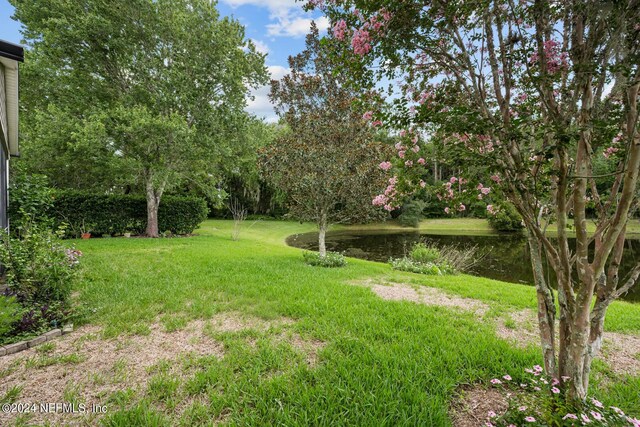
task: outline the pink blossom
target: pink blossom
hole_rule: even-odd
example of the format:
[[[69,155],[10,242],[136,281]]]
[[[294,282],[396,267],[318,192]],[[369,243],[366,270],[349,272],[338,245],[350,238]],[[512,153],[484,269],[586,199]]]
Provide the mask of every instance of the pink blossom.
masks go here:
[[[351,44],[355,54],[361,56],[365,55],[371,51],[371,37],[369,31],[363,28],[355,31],[352,40]]]
[[[423,165],[426,163],[425,159],[423,158],[419,158],[417,161],[418,164]]]
[[[388,200],[386,196],[381,194],[382,195],[378,195],[372,200],[372,204],[375,206],[382,206],[387,203]]]
[[[593,405],[599,408],[604,408],[604,405],[599,401],[594,398],[591,398]]]
[[[384,207],[385,210],[390,212],[394,209],[392,205],[388,204],[387,203]]]
[[[412,148],[412,150],[414,153],[418,153],[420,151],[420,147],[418,145],[414,145]]]
[[[552,387],[551,390],[553,394],[559,394],[560,392],[560,390],[556,387]]]
[[[586,415],[585,414],[581,414],[581,418],[584,424],[585,423],[591,423],[591,422],[590,418]]]
[[[404,148],[404,147],[400,141],[393,146],[397,149],[395,150],[403,150]]]
[[[458,207],[458,211],[460,211],[461,212],[466,210],[466,206],[464,204],[460,204]]]
[[[409,160],[405,161],[405,166],[410,167],[414,166],[413,165],[413,161],[412,160]]]
[[[400,158],[404,158],[405,157],[405,153],[407,153],[403,150],[400,150],[398,153],[398,155]]]
[[[457,182],[458,180],[459,179],[455,177],[451,177],[450,179],[450,183],[452,183],[452,184]]]
[[[508,375],[504,375],[503,378],[504,379],[508,381],[511,381],[512,379],[512,377],[511,376],[507,374]]]
[[[543,368],[539,365],[535,365],[533,368],[534,371],[537,372],[542,372],[543,370]]]
[[[599,421],[603,419],[603,415],[598,412],[594,411],[590,411],[590,413],[595,420]]]
[[[343,40],[345,36],[347,30],[347,26],[346,22],[342,19],[341,19],[333,26],[332,31],[334,37],[339,40]]]
[[[525,416],[525,421],[531,423],[536,422],[536,419],[534,417],[530,416],[526,417]]]
[[[450,211],[449,207],[445,207],[444,210],[445,213],[448,214],[450,213]]]
[[[490,179],[499,184],[501,181],[501,177],[500,179],[499,175],[495,174],[490,177]]]
[[[575,414],[571,413],[567,413],[562,419],[564,420],[571,419],[577,420],[578,418]]]
[[[527,410],[527,407],[525,406],[522,406],[518,407],[518,410],[521,412],[523,412]]]
[[[625,415],[623,411],[619,408],[614,406],[609,407],[614,410],[617,414],[623,416]]]
[[[487,414],[489,418],[494,418],[498,415],[493,411],[489,411],[488,414]]]
[[[378,120],[375,121],[370,124],[374,127],[378,127],[382,125],[383,124],[382,121]]]
[[[383,170],[386,171],[390,170],[392,166],[391,162],[387,161],[386,161],[379,163],[379,167]]]
[[[422,180],[420,180],[419,184],[421,188],[425,188],[426,186],[426,182]]]
[[[373,113],[372,111],[368,111],[364,113],[362,117],[363,119],[368,121],[372,119],[373,115]]]

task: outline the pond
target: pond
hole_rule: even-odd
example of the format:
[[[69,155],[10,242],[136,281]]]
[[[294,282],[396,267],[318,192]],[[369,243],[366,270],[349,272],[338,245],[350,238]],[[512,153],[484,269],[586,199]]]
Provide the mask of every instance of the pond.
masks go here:
[[[347,256],[381,262],[387,262],[391,257],[403,257],[415,242],[423,241],[437,245],[455,245],[460,247],[477,246],[480,253],[485,255],[483,261],[475,266],[471,274],[503,281],[530,285],[534,281],[526,241],[523,235],[511,234],[471,236],[465,235],[448,235],[422,234],[418,232],[370,231],[336,231],[327,233],[326,242],[327,250],[341,252]],[[620,271],[621,279],[625,276],[640,258],[640,239],[627,239]],[[290,236],[287,240],[287,245],[309,250],[318,250],[317,233],[307,233]],[[640,286],[636,286],[634,290],[622,299],[640,302]],[[575,239],[571,239],[570,243],[575,249]]]

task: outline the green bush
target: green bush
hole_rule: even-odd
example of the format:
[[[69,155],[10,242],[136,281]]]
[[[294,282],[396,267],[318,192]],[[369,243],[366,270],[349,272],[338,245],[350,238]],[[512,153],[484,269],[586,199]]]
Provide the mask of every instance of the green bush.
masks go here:
[[[147,217],[145,196],[136,195],[113,195],[93,194],[75,191],[56,191],[53,197],[53,203],[49,213],[57,225],[68,224],[66,237],[77,237],[83,232],[91,232],[94,236],[109,235],[118,235],[128,232],[135,234],[143,234],[146,228]],[[191,197],[164,196],[161,202],[158,215],[159,229],[174,234],[191,234],[199,224],[206,219],[208,211],[206,203],[203,199]]]
[[[325,257],[321,257],[319,253],[315,252],[305,251],[303,253],[303,257],[306,263],[313,266],[329,267],[330,268],[337,267],[341,267],[346,265],[346,261],[345,257],[341,254],[336,252],[327,252]]]
[[[524,226],[522,224],[522,218],[513,205],[509,203],[504,203],[497,207],[498,211],[496,215],[488,215],[489,224],[497,231],[511,232],[523,230]]]
[[[69,298],[77,273],[77,267],[81,253],[75,250],[66,248],[60,244],[59,236],[40,224],[31,224],[23,229],[20,239],[4,233],[0,238],[0,262],[5,270],[5,285],[4,296],[13,298],[21,307],[21,317],[12,324],[9,332],[0,337],[0,341],[6,341],[8,337],[38,333],[60,325],[70,313]]]
[[[12,331],[14,325],[20,318],[22,314],[22,306],[16,301],[15,297],[9,297],[0,295],[0,341]]]
[[[23,228],[34,222],[42,223],[46,224],[50,223],[48,213],[51,209],[53,201],[53,190],[48,187],[48,180],[46,176],[36,174],[30,175],[18,174],[12,179],[9,194],[9,201],[8,214],[11,219],[11,231],[18,236]]]
[[[440,258],[441,254],[437,248],[428,246],[423,243],[416,243],[411,250],[410,256],[414,261],[423,263],[436,262]]]
[[[390,259],[390,263],[393,269],[421,274],[432,275],[437,275],[454,274],[453,270],[445,264],[437,264],[430,262],[425,263],[416,261],[408,257]]]
[[[402,226],[409,227],[418,227],[419,223],[422,218],[422,213],[426,205],[424,201],[418,200],[413,200],[406,203],[402,208],[402,213],[398,216],[398,221]]]

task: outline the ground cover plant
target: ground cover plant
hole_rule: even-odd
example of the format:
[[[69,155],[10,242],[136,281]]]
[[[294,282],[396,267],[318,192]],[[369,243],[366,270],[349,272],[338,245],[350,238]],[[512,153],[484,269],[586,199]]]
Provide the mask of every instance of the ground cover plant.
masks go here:
[[[451,425],[450,405],[462,384],[489,384],[509,371],[516,382],[525,378],[524,369],[542,362],[536,347],[519,348],[497,336],[494,321],[504,314],[536,306],[534,288],[468,276],[421,276],[392,270],[388,265],[352,259],[341,269],[327,269],[305,265],[298,250],[285,246],[284,239],[291,234],[314,230],[314,225],[275,221],[258,222],[240,241],[231,240],[232,221],[207,221],[195,237],[184,239],[94,239],[75,242],[84,255],[85,281],[76,288],[80,298],[90,309],[89,324],[38,354],[33,349],[20,356],[0,358],[1,383],[0,394],[16,402],[32,398],[37,391],[49,399],[106,404],[109,411],[103,415],[76,415],[88,423],[117,426],[146,425],[209,425],[213,422],[249,425],[349,424],[354,425]],[[597,364],[592,397],[638,417],[637,376],[609,369],[607,363]],[[452,301],[477,301],[470,312],[456,306],[428,305],[406,300],[386,301],[362,284],[369,280],[404,283],[403,292],[415,289],[439,293]],[[640,335],[640,306],[615,301],[607,317],[606,330]],[[0,422],[4,425],[47,421],[42,415],[21,416],[5,414]],[[376,291],[394,290],[388,285],[376,285]],[[49,378],[46,389],[41,386],[43,378]]]

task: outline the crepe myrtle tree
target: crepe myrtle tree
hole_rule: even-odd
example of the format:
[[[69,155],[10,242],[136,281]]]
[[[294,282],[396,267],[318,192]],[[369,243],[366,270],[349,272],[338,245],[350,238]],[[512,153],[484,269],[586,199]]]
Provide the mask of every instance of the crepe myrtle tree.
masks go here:
[[[287,131],[261,152],[261,169],[269,181],[287,195],[289,215],[300,220],[316,222],[319,232],[319,250],[321,258],[326,256],[325,234],[329,226],[336,223],[373,220],[381,217],[380,211],[371,202],[375,193],[385,180],[384,172],[377,166],[386,155],[385,145],[374,141],[374,130],[362,117],[363,113],[355,102],[359,94],[348,88],[340,75],[334,73],[335,64],[321,45],[315,23],[306,40],[306,49],[298,55],[289,58],[291,73],[279,81],[272,81],[270,97],[281,120],[288,127]]]
[[[465,1],[387,1],[319,0],[306,4],[310,8],[322,8],[332,21],[331,38],[344,42],[336,54],[355,83],[367,89],[381,76],[396,78],[403,96],[394,99],[392,108],[373,116],[388,126],[427,131],[432,139],[471,163],[485,165],[492,177],[492,189],[505,195],[522,216],[528,235],[537,295],[539,328],[546,373],[556,378],[564,378],[563,387],[567,400],[577,402],[586,399],[592,362],[601,349],[605,316],[610,303],[631,289],[640,274],[640,263],[625,277],[618,277],[618,268],[624,250],[625,232],[630,213],[638,207],[638,177],[640,166],[640,134],[638,128],[638,92],[640,88],[640,0],[552,2],[537,0]],[[591,165],[603,155],[616,164],[612,186],[605,191],[598,189]],[[395,187],[407,193],[411,183],[401,177],[404,171],[414,172],[396,157],[389,169],[395,170],[400,180]],[[556,295],[543,275],[542,251],[556,275],[558,312],[555,307]],[[569,249],[569,218],[573,217],[577,243],[575,252]],[[557,222],[557,240],[549,239],[544,232],[551,221]],[[587,202],[595,204],[595,219],[587,218]],[[592,222],[595,228],[591,234],[586,227]]]

